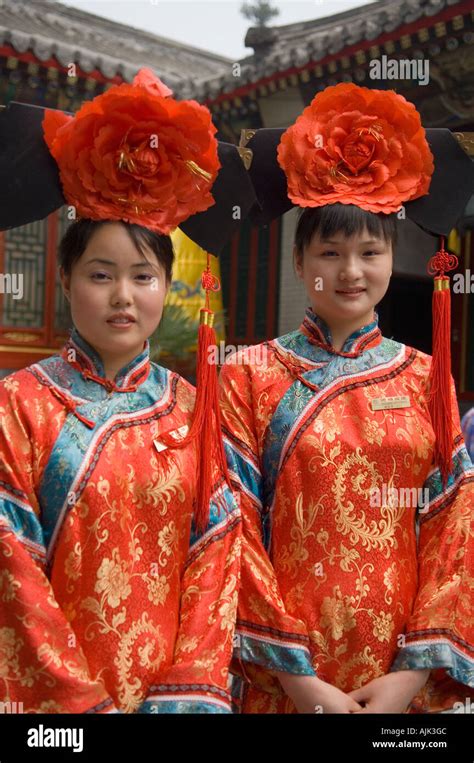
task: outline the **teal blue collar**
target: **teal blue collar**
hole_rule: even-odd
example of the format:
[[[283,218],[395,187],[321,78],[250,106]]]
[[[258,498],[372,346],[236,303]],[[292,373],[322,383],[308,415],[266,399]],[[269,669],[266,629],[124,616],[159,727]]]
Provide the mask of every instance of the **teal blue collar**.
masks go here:
[[[147,378],[150,368],[149,356],[150,352],[149,340],[145,341],[143,350],[131,361],[119,370],[113,381],[106,379],[105,369],[100,355],[84,338],[74,326],[70,333],[70,338],[63,349],[62,356],[73,365],[87,378],[94,380],[118,391],[129,390],[136,387]],[[74,353],[71,360],[70,353],[74,349]]]
[[[341,350],[339,351],[335,350],[330,329],[325,320],[315,313],[311,307],[307,307],[305,317],[301,325],[300,330],[306,335],[308,339],[332,354],[356,356],[369,346],[374,346],[382,340],[381,332],[378,326],[378,314],[374,309],[374,319],[369,323],[356,330],[347,337]]]

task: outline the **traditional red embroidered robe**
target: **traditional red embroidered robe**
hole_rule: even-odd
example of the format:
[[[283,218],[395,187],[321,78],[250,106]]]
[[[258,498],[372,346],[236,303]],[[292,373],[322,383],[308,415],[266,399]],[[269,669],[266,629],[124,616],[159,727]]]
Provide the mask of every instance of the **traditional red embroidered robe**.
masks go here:
[[[375,313],[373,322],[349,336],[341,352],[335,352],[326,323],[309,309],[299,330],[231,357],[221,371],[222,408],[228,460],[234,485],[240,496],[243,524],[242,574],[237,623],[234,667],[245,679],[241,699],[244,712],[296,712],[271,670],[318,676],[348,692],[391,670],[431,667],[429,683],[411,703],[410,712],[447,710],[474,693],[472,588],[473,567],[474,470],[461,435],[454,385],[452,389],[454,418],[452,471],[444,488],[433,458],[434,435],[426,400],[426,388],[431,358],[415,349],[382,337]],[[393,408],[384,407],[388,397],[400,398]]]
[[[194,404],[194,390],[185,380],[149,361],[149,345],[109,383],[99,356],[75,329],[61,353],[5,378],[0,384],[0,702],[22,703],[24,712],[231,712],[228,682],[239,578],[240,512],[224,480],[216,473],[208,527],[202,535],[195,534],[192,518],[196,481],[196,447],[157,450],[161,434],[189,425]]]

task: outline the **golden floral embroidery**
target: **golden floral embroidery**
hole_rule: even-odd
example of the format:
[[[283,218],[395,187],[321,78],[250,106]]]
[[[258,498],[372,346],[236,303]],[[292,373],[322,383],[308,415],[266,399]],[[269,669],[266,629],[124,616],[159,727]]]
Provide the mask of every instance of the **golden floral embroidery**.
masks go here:
[[[159,464],[156,457],[153,456],[150,460],[151,469],[150,472],[150,479],[147,481],[142,480],[140,484],[135,486],[134,491],[134,499],[139,505],[159,507],[162,517],[166,514],[169,502],[174,499],[184,504],[185,499],[185,493],[182,484],[182,478],[178,465],[173,459],[166,462],[162,459]]]
[[[352,567],[352,563],[359,559],[360,559],[360,555],[355,548],[350,549],[346,548],[342,542],[340,544],[340,553],[341,557],[340,564],[341,569],[345,572],[351,572],[353,568]]]
[[[113,608],[118,607],[121,601],[127,599],[131,593],[130,578],[127,569],[127,563],[120,559],[118,548],[114,548],[112,554],[112,559],[104,558],[102,561],[97,573],[97,581],[95,585],[94,590],[99,593],[104,592],[109,606]]]
[[[264,622],[270,623],[275,621],[275,615],[271,597],[267,595],[266,599],[255,595],[251,595],[248,600],[248,605],[251,612]]]
[[[385,613],[381,611],[378,615],[373,615],[374,623],[373,632],[377,639],[382,642],[390,640],[394,627],[393,618],[391,613]]]
[[[428,478],[431,492],[438,493],[437,476],[431,472],[434,434],[426,407],[426,387],[431,358],[385,339],[384,346],[374,353],[381,367],[364,371],[366,356],[359,361],[332,357],[322,360],[349,373],[346,386],[341,376],[326,390],[323,372],[308,367],[304,372],[307,380],[320,387],[303,394],[292,369],[267,380],[256,365],[222,368],[223,426],[232,433],[227,446],[235,450],[240,464],[248,445],[260,459],[262,508],[260,512],[251,494],[255,492],[254,480],[245,485],[246,468],[238,474],[245,487],[240,496],[244,527],[239,619],[245,626],[244,637],[259,639],[261,659],[278,666],[278,659],[305,661],[299,648],[309,634],[311,663],[319,676],[347,692],[389,672],[399,650],[398,634],[423,632],[423,641],[439,640],[439,632],[462,634],[463,644],[454,647],[468,666],[472,632],[471,599],[466,567],[474,507],[472,481],[454,479],[442,510],[421,518],[419,539],[416,532],[416,508],[390,503],[390,490],[422,489]],[[248,682],[244,699],[244,712],[293,712],[269,670],[246,663],[239,671]],[[278,341],[316,362],[321,354],[298,331]],[[411,408],[372,411],[371,401],[389,396],[409,396]],[[313,522],[308,509],[321,503]],[[452,434],[459,439],[460,427],[456,417]],[[452,384],[453,411],[458,406]],[[294,396],[299,394],[299,405],[295,411]],[[371,501],[379,490],[380,502]]]
[[[195,396],[195,392],[193,388],[187,383],[181,379],[177,386],[176,393],[177,399],[177,403],[179,407],[183,412],[188,413],[194,411]]]
[[[275,567],[280,568],[293,577],[297,575],[299,567],[302,563],[307,560],[309,555],[308,548],[308,541],[310,537],[314,537],[315,533],[311,530],[318,514],[323,511],[323,498],[318,502],[310,501],[305,510],[303,503],[303,493],[299,493],[296,499],[295,510],[295,521],[290,531],[290,536],[292,540],[289,547],[284,544],[275,559]]]
[[[209,609],[211,613],[208,619],[208,624],[211,625],[217,620],[216,613],[219,617],[221,630],[225,630],[230,634],[234,628],[236,616],[238,595],[237,584],[237,577],[232,573],[226,580],[221,595],[210,605]]]
[[[2,379],[2,383],[7,391],[15,393],[19,390],[19,382],[14,375],[8,375]]]
[[[10,602],[14,600],[22,584],[6,569],[0,571],[0,600],[4,602]]]
[[[4,627],[0,629],[0,678],[5,679],[9,676],[10,672],[14,674],[18,673],[19,669],[19,653],[23,645],[23,641],[17,636],[14,628]]]
[[[0,382],[0,442],[8,443],[8,451],[0,454],[0,479],[14,500],[21,494],[30,514],[28,526],[40,540],[43,519],[52,515],[67,488],[67,508],[46,565],[36,548],[10,529],[0,534],[0,700],[24,701],[25,712],[83,712],[112,703],[122,712],[135,712],[147,697],[151,686],[167,681],[178,701],[183,695],[173,687],[204,682],[226,691],[239,579],[240,523],[221,524],[215,538],[188,552],[196,486],[196,449],[194,445],[161,457],[152,441],[161,431],[173,431],[187,423],[194,404],[194,391],[184,381],[177,384],[179,403],[174,402],[175,378],[160,370],[156,391],[161,394],[164,381],[171,411],[153,420],[139,409],[140,398],[133,393],[104,395],[92,380],[86,387],[96,399],[82,405],[81,411],[101,426],[94,434],[63,407],[63,403],[30,373],[20,370],[7,384]],[[60,373],[69,382],[72,368],[56,359],[51,364],[51,378]],[[45,468],[54,469],[55,483],[41,493]],[[12,508],[0,497],[0,514],[8,516]],[[230,513],[235,507],[226,490],[225,504]],[[184,649],[176,661],[175,644],[182,644]],[[222,477],[216,468],[212,480],[219,485]],[[142,397],[148,407],[154,391]],[[127,406],[133,402],[133,422]],[[217,575],[225,568],[225,579]]]
[[[154,605],[161,605],[165,603],[170,590],[170,586],[167,577],[163,575],[164,576],[157,576],[154,578],[147,577],[148,598]]]
[[[341,639],[342,635],[356,626],[356,621],[354,617],[355,611],[347,596],[342,596],[338,585],[333,589],[335,596],[331,597],[325,597],[320,608],[321,614],[321,626],[329,628],[331,635],[336,641]]]
[[[381,445],[384,437],[385,437],[385,431],[379,427],[376,420],[365,417],[364,422],[364,435],[367,441],[371,444],[376,443],[377,445]]]
[[[197,648],[199,644],[199,640],[197,636],[191,636],[180,634],[176,642],[175,651],[184,654],[193,652]]]
[[[385,596],[385,600],[387,604],[392,604],[393,597],[389,595],[399,590],[400,584],[398,573],[397,565],[394,561],[385,571],[383,581],[386,588]]]
[[[197,674],[203,676],[207,675],[210,676],[218,663],[220,657],[214,652],[216,651],[206,650],[201,654],[203,655],[193,661],[193,665],[197,670]]]
[[[166,643],[163,637],[161,626],[150,621],[148,613],[144,612],[141,618],[133,623],[126,633],[121,636],[118,652],[115,662],[118,670],[118,695],[121,706],[125,712],[135,712],[145,697],[142,681],[136,676],[132,678],[132,669],[133,665],[132,652],[135,647],[141,665],[149,671],[155,671],[159,669],[166,657]]]
[[[37,649],[37,654],[40,661],[47,664],[52,664],[56,667],[61,667],[62,663],[61,655],[61,651],[56,648],[50,643],[44,643]]]
[[[53,700],[45,700],[47,701],[40,702],[37,713],[41,714],[54,713],[62,713],[62,706],[57,702]]]
[[[383,674],[382,661],[373,654],[371,647],[367,645],[359,652],[345,658],[341,663],[335,677],[335,682],[337,686],[344,690],[348,690],[347,681],[349,676],[352,676],[350,687],[357,688],[363,686],[371,680]]]
[[[392,507],[388,501],[379,508],[381,520],[371,519],[367,521],[367,512],[357,506],[350,500],[344,505],[344,497],[348,491],[347,482],[347,474],[353,469],[357,472],[352,482],[352,490],[364,498],[369,503],[372,490],[380,486],[382,478],[374,462],[370,462],[367,456],[362,455],[362,449],[359,445],[354,452],[346,456],[342,464],[337,467],[332,489],[336,504],[336,521],[338,531],[345,535],[349,535],[350,541],[354,544],[361,542],[366,549],[377,548],[385,552],[387,559],[391,548],[397,548],[396,531],[400,524],[404,511],[404,507]],[[388,480],[388,489],[392,486],[394,478],[393,471]]]
[[[329,442],[334,442],[336,436],[341,434],[340,426],[335,414],[335,410],[329,407],[325,407],[320,416],[316,419],[313,425],[313,431],[317,434],[322,433],[325,439]]]
[[[174,521],[172,521],[159,532],[157,543],[161,550],[159,556],[159,564],[164,567],[172,556],[178,539],[176,526]]]
[[[78,580],[81,574],[81,564],[82,560],[81,551],[81,547],[80,543],[76,543],[73,550],[68,556],[65,561],[64,570],[67,576],[73,580]]]
[[[285,603],[287,611],[293,614],[293,613],[297,612],[299,608],[303,602],[304,598],[304,583],[298,583],[292,588],[288,591],[285,597]]]

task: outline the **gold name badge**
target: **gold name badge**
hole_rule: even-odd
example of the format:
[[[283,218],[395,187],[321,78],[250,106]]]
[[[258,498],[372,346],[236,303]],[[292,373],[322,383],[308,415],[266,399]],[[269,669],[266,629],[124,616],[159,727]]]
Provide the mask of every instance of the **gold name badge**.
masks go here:
[[[393,397],[376,398],[371,401],[371,406],[372,410],[382,410],[389,409],[404,408],[411,407],[410,398],[407,396],[391,396]]]
[[[189,425],[184,425],[179,428],[168,433],[171,438],[177,441],[185,437],[189,430]],[[168,445],[162,443],[158,440],[153,440],[154,444],[158,452],[162,452],[168,448]]]

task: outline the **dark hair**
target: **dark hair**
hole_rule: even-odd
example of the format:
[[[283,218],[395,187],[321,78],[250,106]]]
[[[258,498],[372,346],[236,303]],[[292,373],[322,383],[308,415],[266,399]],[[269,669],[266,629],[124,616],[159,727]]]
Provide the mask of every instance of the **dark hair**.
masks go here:
[[[394,249],[397,239],[396,214],[375,213],[364,210],[357,206],[336,203],[314,208],[305,208],[300,210],[295,236],[296,253],[299,258],[303,255],[305,247],[309,245],[313,237],[317,232],[323,238],[330,238],[330,236],[340,232],[347,237],[362,233],[366,228],[370,235],[382,238],[387,242],[391,242]]]
[[[103,225],[115,221],[101,220],[80,219],[71,224],[64,235],[59,245],[59,263],[66,275],[70,275],[73,265],[83,254],[93,234]],[[174,252],[171,239],[168,235],[156,233],[144,227],[137,224],[118,221],[125,229],[138,252],[145,257],[145,246],[153,251],[165,271],[167,281],[171,280],[174,257]]]

